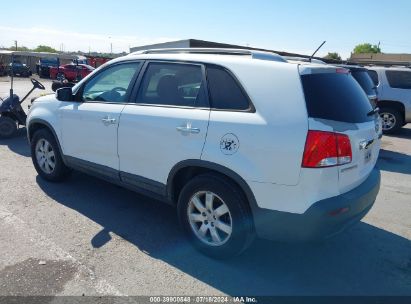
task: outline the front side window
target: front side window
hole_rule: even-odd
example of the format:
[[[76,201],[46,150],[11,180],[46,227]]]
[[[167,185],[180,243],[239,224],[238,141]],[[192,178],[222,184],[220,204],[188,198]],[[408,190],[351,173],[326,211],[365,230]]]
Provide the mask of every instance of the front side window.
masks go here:
[[[132,62],[130,63],[118,64],[103,70],[89,81],[85,86],[82,95],[83,101],[92,101],[115,102],[126,102],[127,95],[126,94],[130,87],[132,79],[142,63],[138,62]]]
[[[389,83],[389,84],[392,88],[407,89],[411,89],[411,70],[410,72],[406,71],[391,71],[387,70],[386,73],[387,79]]]
[[[183,106],[194,107],[207,107],[206,95],[205,94],[203,76],[201,66],[188,64],[166,63],[150,63],[147,68],[141,83],[137,96],[136,103],[163,105]]]

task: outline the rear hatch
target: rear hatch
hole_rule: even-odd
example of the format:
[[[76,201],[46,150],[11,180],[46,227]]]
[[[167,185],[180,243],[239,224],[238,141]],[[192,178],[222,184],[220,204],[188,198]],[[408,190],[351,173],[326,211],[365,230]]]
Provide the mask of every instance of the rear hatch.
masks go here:
[[[304,91],[309,119],[309,130],[325,131],[348,136],[352,155],[350,160],[330,166],[338,168],[338,175],[340,193],[347,192],[362,183],[368,176],[374,167],[378,157],[380,146],[381,127],[378,115],[373,113],[373,109],[368,99],[367,95],[358,83],[346,69],[335,67],[314,67],[301,65],[299,68]]]

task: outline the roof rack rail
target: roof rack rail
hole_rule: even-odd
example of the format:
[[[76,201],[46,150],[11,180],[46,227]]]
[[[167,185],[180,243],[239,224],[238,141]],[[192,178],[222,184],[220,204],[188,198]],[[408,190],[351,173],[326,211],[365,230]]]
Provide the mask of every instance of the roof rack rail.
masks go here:
[[[163,49],[151,49],[138,51],[130,53],[129,55],[154,54],[176,54],[180,53],[197,54],[208,54],[229,55],[250,56],[254,59],[266,60],[273,61],[283,62],[287,62],[283,57],[273,52],[258,51],[254,50],[244,49],[217,48],[165,48]]]

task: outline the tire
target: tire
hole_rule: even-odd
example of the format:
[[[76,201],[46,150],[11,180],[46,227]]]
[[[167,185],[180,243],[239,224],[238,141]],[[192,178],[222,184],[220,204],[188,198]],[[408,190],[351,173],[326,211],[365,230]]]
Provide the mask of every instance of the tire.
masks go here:
[[[392,134],[396,132],[404,125],[404,121],[403,116],[401,112],[394,108],[386,107],[382,107],[379,112],[380,117],[381,117],[383,128],[383,133],[386,134]]]
[[[187,183],[183,188],[180,194],[178,202],[178,213],[180,224],[183,230],[195,248],[204,254],[216,259],[223,259],[238,255],[244,251],[251,243],[254,238],[254,232],[250,208],[244,196],[237,186],[225,177],[215,174],[205,174],[196,177]],[[207,195],[213,195],[212,205],[211,213],[207,213],[206,203],[205,203]],[[200,200],[201,205],[200,209],[196,208],[197,204],[193,203],[196,199]],[[225,205],[227,211],[222,211],[222,206]],[[203,212],[199,213],[201,208]],[[220,211],[214,212],[219,209]]]
[[[60,81],[64,81],[62,80],[67,79],[64,73],[58,73],[56,76],[56,80]]]
[[[17,130],[17,125],[16,121],[9,117],[5,116],[0,116],[0,138],[10,138],[14,136],[16,134]]]
[[[46,180],[52,182],[60,182],[66,179],[70,173],[70,169],[66,167],[62,159],[58,145],[53,135],[49,130],[45,129],[40,129],[34,133],[31,142],[31,155],[34,166],[39,175]],[[53,157],[50,152],[53,152]],[[41,159],[43,159],[43,163]]]

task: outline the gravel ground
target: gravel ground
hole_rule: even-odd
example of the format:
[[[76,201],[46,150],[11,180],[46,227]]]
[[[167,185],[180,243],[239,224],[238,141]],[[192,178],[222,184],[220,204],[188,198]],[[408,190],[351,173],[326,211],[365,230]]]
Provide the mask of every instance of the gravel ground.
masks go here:
[[[383,137],[383,146],[378,164],[382,171],[382,186],[374,207],[362,222],[325,243],[319,244],[288,244],[257,240],[245,254],[228,261],[215,261],[201,255],[191,248],[178,229],[175,209],[161,203],[80,173],[74,173],[66,183],[58,184],[47,183],[38,177],[33,167],[24,129],[14,139],[0,140],[0,295],[239,295],[411,295],[411,127],[403,129],[397,136]],[[15,91],[22,96],[31,87],[26,78],[15,81]],[[8,94],[9,85],[7,78],[0,78],[0,98]],[[41,79],[50,93],[51,81]],[[33,97],[42,92],[36,91]]]

